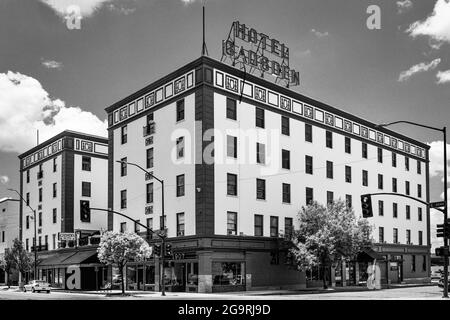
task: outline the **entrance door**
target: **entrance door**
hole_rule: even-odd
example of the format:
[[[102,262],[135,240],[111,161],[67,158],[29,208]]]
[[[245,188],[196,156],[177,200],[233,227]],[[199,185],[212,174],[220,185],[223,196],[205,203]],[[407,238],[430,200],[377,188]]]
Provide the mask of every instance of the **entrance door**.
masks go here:
[[[173,289],[173,291],[180,292],[185,292],[186,290],[186,271],[187,273],[186,263],[174,263],[173,271],[175,276],[175,281]]]

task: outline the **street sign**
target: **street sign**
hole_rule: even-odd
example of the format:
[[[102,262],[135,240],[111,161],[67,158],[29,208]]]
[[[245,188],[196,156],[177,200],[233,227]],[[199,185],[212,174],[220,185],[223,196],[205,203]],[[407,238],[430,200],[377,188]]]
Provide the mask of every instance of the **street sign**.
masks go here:
[[[62,241],[74,241],[75,239],[75,234],[73,233],[59,233],[59,239]]]
[[[433,202],[429,204],[430,209],[431,208],[434,208],[445,207],[445,201],[441,201],[437,202]]]

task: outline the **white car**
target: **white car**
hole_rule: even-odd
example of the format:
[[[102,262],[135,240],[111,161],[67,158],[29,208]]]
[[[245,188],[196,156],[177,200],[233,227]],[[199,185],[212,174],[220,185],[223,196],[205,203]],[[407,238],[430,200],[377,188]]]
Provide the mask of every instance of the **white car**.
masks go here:
[[[24,285],[23,291],[25,292],[29,291],[34,292],[39,291],[45,291],[50,294],[51,288],[50,284],[42,280],[32,280],[28,282],[30,283]]]

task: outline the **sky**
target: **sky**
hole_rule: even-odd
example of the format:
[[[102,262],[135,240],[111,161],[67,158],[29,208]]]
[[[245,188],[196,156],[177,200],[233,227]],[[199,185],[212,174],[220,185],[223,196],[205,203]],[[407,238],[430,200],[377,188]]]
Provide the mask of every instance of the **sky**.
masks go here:
[[[190,0],[0,0],[0,197],[11,195],[5,188],[18,188],[18,154],[36,145],[36,130],[39,130],[41,142],[67,128],[99,135],[106,135],[106,107],[200,56],[202,41],[202,1]],[[402,0],[398,1],[356,0],[337,1],[333,0],[206,0],[206,42],[210,58],[220,59],[222,40],[226,38],[233,21],[238,20],[286,44],[290,49],[290,65],[300,72],[300,85],[291,89],[376,123],[400,120],[408,120],[441,128],[447,125],[450,118],[450,0]],[[440,132],[405,125],[390,128],[431,145],[431,201],[439,201],[443,195],[443,138]],[[431,234],[435,234],[435,224],[443,222],[441,213],[432,212]]]

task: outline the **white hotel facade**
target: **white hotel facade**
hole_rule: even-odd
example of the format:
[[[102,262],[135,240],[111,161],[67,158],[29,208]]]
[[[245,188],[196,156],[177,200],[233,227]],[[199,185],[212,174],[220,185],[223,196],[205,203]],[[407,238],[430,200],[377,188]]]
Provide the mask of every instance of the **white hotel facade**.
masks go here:
[[[165,224],[175,256],[167,262],[165,282],[170,290],[209,292],[266,288],[296,288],[316,285],[322,276],[317,269],[306,273],[297,271],[285,258],[290,243],[283,238],[297,225],[297,213],[310,199],[325,204],[332,199],[342,199],[352,205],[356,215],[361,216],[360,196],[367,193],[396,192],[429,202],[429,162],[427,145],[348,113],[209,58],[201,57],[107,108],[109,127],[108,207],[125,214],[156,230],[160,228],[161,206],[161,184],[133,166],[122,166],[118,161],[135,162],[165,182]],[[384,283],[429,281],[430,257],[429,212],[427,206],[411,199],[391,195],[371,197],[375,216],[369,220],[373,225],[374,247],[354,261],[331,269],[331,282],[335,285],[353,285],[364,279],[367,262],[376,258],[381,268]],[[142,264],[130,264],[127,271],[127,283],[129,288],[159,290],[161,275],[158,259]],[[144,232],[121,216],[109,214],[108,229]],[[213,148],[213,162],[207,156]]]
[[[27,251],[33,252],[34,227],[33,212],[30,207],[36,211],[36,224],[38,260],[38,277],[47,280],[55,286],[64,286],[66,277],[70,276],[72,270],[67,271],[68,266],[79,268],[83,267],[83,262],[91,258],[95,260],[96,251],[95,246],[101,231],[107,229],[107,214],[100,212],[92,212],[90,216],[81,216],[80,201],[88,201],[91,207],[107,208],[107,162],[108,150],[107,139],[82,133],[70,131],[64,131],[20,155],[20,192],[29,206],[24,201],[20,201],[19,235]],[[59,238],[61,233],[77,233],[77,240],[64,240]],[[87,268],[85,274],[81,274],[81,280],[93,277],[90,268]]]

